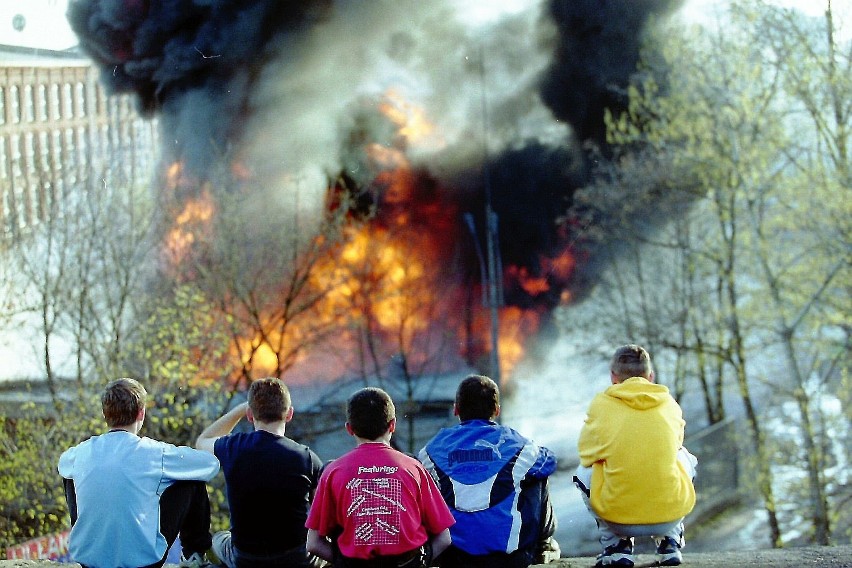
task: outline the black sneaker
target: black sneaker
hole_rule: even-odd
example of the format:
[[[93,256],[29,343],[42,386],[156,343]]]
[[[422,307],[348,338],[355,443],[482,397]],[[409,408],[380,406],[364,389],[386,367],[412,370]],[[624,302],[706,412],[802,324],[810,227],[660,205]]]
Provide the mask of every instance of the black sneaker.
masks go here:
[[[679,566],[682,562],[682,555],[680,551],[680,547],[676,540],[670,537],[664,537],[658,542],[657,551],[657,555],[658,565],[663,566]]]
[[[621,539],[617,544],[606,547],[602,553],[597,556],[595,567],[609,566],[634,567],[633,544],[632,539]]]

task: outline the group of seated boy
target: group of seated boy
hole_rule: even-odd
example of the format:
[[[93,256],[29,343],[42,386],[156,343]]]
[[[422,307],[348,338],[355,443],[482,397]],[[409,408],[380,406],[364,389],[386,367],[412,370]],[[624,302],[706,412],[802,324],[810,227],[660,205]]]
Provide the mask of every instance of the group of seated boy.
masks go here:
[[[522,568],[551,561],[561,556],[547,480],[558,468],[554,453],[497,421],[500,414],[500,392],[494,381],[482,375],[469,375],[457,387],[454,409],[459,424],[441,429],[415,457],[392,447],[397,415],[390,395],[378,388],[363,388],[348,397],[345,428],[356,444],[352,450],[324,465],[315,452],[284,434],[294,412],[288,387],[277,377],[253,381],[246,400],[205,427],[192,449],[139,436],[145,417],[147,392],[137,380],[124,378],[109,382],[101,396],[103,415],[110,430],[66,450],[59,459],[72,525],[68,548],[73,560],[88,568],[156,568],[165,564],[170,546],[180,537],[181,567],[281,568]],[[660,564],[680,565],[684,517],[694,505],[694,457],[683,449],[683,422],[679,407],[664,386],[655,384],[648,354],[640,347],[631,344],[617,351],[612,364],[612,386],[593,400],[579,440],[580,465],[574,479],[598,525],[603,550],[595,565],[634,566],[633,537],[655,537]],[[230,530],[210,533],[211,511],[206,484],[222,469],[230,517]],[[635,432],[652,451],[643,456],[627,432]],[[254,427],[249,431],[234,431],[244,417]],[[618,485],[626,485],[627,496],[619,494]],[[624,477],[625,468],[638,468]]]

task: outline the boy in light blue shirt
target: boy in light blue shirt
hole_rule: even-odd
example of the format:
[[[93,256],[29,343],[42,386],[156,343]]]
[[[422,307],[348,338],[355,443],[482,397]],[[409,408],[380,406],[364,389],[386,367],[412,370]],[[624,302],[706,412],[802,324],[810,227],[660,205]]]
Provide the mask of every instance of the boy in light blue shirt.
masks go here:
[[[168,549],[180,534],[186,566],[205,566],[205,552],[211,547],[210,522],[210,506],[205,484],[219,472],[219,462],[213,455],[185,446],[177,446],[138,435],[145,417],[146,390],[134,379],[122,378],[109,383],[102,394],[102,409],[109,431],[89,439],[67,450],[59,457],[58,470],[64,481],[72,525],[69,542],[69,551],[73,560],[89,568],[157,568],[165,563]]]

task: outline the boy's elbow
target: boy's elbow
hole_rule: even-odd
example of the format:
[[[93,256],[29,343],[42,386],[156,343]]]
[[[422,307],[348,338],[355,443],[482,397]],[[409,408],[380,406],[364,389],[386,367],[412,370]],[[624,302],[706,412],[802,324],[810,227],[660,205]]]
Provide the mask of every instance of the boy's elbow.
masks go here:
[[[319,550],[315,543],[310,540],[312,539],[308,538],[306,542],[306,550],[309,554],[318,555]]]
[[[445,529],[440,533],[436,534],[431,541],[432,553],[433,559],[439,555],[446,549],[449,547],[452,541],[449,529]]]
[[[194,447],[198,450],[207,452],[214,453],[214,447],[213,449],[215,439],[214,439],[201,435],[196,439]]]
[[[327,538],[320,536],[317,530],[309,529],[307,534],[306,545],[307,552],[327,561],[333,561],[333,551],[330,543]]]

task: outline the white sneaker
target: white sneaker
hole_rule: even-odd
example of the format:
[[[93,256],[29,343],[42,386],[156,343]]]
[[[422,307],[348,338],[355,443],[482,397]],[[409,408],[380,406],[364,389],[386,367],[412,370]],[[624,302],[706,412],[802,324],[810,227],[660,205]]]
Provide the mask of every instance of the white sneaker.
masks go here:
[[[214,565],[208,562],[204,554],[196,552],[194,553],[188,558],[181,557],[181,562],[177,565],[181,568],[212,568]]]
[[[679,566],[682,562],[682,555],[680,551],[681,544],[671,537],[664,537],[657,543],[657,561],[659,566]]]
[[[559,545],[555,538],[551,537],[550,536],[544,544],[541,551],[534,560],[536,564],[546,564],[557,561],[561,556],[561,550]]]

